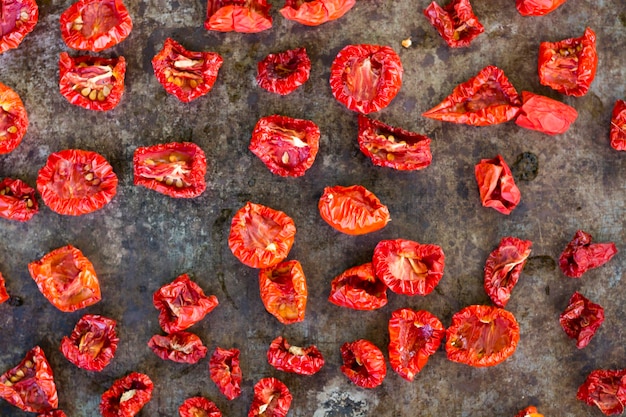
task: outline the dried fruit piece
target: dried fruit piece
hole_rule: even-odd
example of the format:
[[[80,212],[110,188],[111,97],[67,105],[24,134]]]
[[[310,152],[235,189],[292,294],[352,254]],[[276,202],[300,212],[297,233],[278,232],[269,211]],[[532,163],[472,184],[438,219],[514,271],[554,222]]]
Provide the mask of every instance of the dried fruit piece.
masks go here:
[[[332,280],[331,285],[331,292],[328,299],[330,302],[336,305],[357,310],[372,310],[380,308],[387,304],[387,286],[374,272],[372,263],[368,263],[357,266],[348,269]]]
[[[248,0],[243,2],[240,0],[207,0],[207,12],[204,24],[205,29],[225,32],[232,31],[246,33],[254,33],[269,29],[272,27],[272,18],[269,13],[271,5],[265,0]]]
[[[271,342],[267,355],[268,363],[272,366],[281,371],[295,373],[301,375],[312,375],[318,372],[324,366],[324,360],[321,353],[317,347],[313,345],[308,347],[302,347],[290,345],[284,337],[280,336]]]
[[[254,397],[247,417],[285,417],[289,410],[292,399],[292,395],[286,385],[276,378],[263,378],[256,383],[254,387]]]
[[[577,119],[578,113],[574,108],[551,98],[524,91],[521,94],[523,103],[518,116],[515,121],[517,125],[527,129],[534,130],[551,135],[555,135],[565,133],[573,122]]]
[[[472,41],[479,35],[484,32],[484,27],[475,15],[469,0],[450,0],[452,1],[442,8],[434,1],[424,10],[424,14],[431,24],[439,33],[448,45],[453,48],[469,46]]]
[[[0,3],[1,10],[0,17],[0,55],[8,50],[17,48],[21,43],[26,35],[32,31],[38,22],[38,7],[35,0],[2,0]]]
[[[183,331],[181,331],[164,336],[160,335],[154,335],[148,342],[148,346],[156,355],[165,360],[169,360],[180,363],[185,363],[194,364],[206,356],[208,350],[203,344],[201,339],[195,334]]]
[[[210,378],[217,386],[220,391],[227,399],[232,400],[241,394],[242,371],[239,364],[239,357],[240,353],[239,349],[223,349],[217,346],[210,359],[209,364]]]
[[[568,244],[562,253],[559,258],[559,267],[566,276],[574,278],[579,278],[590,269],[600,267],[611,259],[618,252],[616,246],[613,242],[605,243],[592,243],[592,236],[582,230],[578,230],[573,238]]]
[[[481,202],[484,207],[490,207],[503,214],[509,215],[519,203],[521,199],[521,193],[516,185],[510,169],[502,157],[499,155],[492,159],[483,159],[475,167],[475,175],[479,190]]]
[[[290,324],[303,321],[305,317],[306,305],[308,293],[305,276],[301,264],[295,260],[282,262],[272,267],[262,269],[259,274],[260,295],[266,310],[284,324]]]
[[[484,269],[484,287],[487,294],[498,307],[505,307],[509,300],[513,289],[517,283],[522,270],[530,254],[531,250],[532,242],[514,237],[505,237],[501,239],[499,247],[492,251],[486,261]]]
[[[284,95],[289,94],[305,83],[309,78],[311,67],[311,62],[304,47],[268,55],[258,63],[257,68],[258,72],[256,80],[259,86],[269,92]]]
[[[353,342],[346,342],[341,347],[341,353],[343,364],[340,370],[356,385],[363,388],[374,388],[381,385],[386,375],[386,367],[384,355],[380,349],[368,340],[360,339]]]
[[[84,315],[77,323],[74,329],[69,337],[65,336],[61,342],[61,351],[68,361],[80,368],[91,371],[101,371],[108,365],[115,355],[118,345],[119,339],[115,330],[116,326],[116,321],[99,315]]]
[[[21,142],[27,130],[29,122],[27,114],[23,103],[19,95],[6,85],[0,83],[0,155],[12,152]]]
[[[103,417],[133,417],[150,401],[153,389],[153,383],[147,375],[136,372],[132,372],[126,376],[115,381],[111,387],[102,394],[99,409]]]
[[[610,131],[610,144],[613,149],[620,151],[626,151],[626,101],[622,100],[617,100],[613,108]]]
[[[29,221],[39,210],[38,202],[35,196],[35,190],[24,182],[18,179],[5,178],[0,183],[0,217],[11,220],[23,222]]]
[[[604,320],[604,311],[603,307],[592,302],[578,292],[575,292],[570,299],[567,308],[560,316],[559,322],[564,331],[570,338],[577,339],[577,348],[581,349],[587,346]]]
[[[356,4],[356,0],[286,0],[284,7],[279,11],[284,18],[309,26],[316,26],[341,17],[351,9]]]
[[[603,370],[599,369],[591,372],[587,377],[585,381],[579,388],[577,394],[577,398],[589,405],[598,407],[603,414],[608,415],[623,414],[626,402],[626,369],[610,370]]]

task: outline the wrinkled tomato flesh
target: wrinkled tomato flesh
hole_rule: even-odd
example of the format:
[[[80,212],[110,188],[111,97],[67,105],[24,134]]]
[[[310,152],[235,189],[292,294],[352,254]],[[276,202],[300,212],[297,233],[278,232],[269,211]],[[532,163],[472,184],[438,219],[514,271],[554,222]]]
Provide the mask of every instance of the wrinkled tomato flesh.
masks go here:
[[[331,285],[331,291],[328,300],[332,303],[339,306],[359,310],[372,310],[380,308],[386,305],[388,301],[386,284],[379,278],[375,275],[372,263],[368,263],[357,266],[348,269],[332,280]]]
[[[69,337],[65,336],[61,342],[61,351],[67,360],[80,368],[91,371],[102,371],[111,361],[116,353],[119,340],[116,331],[116,322],[112,319],[97,315],[85,315],[80,319]]]

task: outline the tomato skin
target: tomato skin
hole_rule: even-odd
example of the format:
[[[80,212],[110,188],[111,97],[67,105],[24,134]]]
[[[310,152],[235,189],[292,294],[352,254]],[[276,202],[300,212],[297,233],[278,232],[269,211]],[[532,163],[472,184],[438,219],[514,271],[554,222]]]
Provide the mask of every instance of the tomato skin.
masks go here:
[[[292,399],[292,395],[286,385],[276,378],[263,378],[256,383],[254,387],[254,395],[252,404],[247,417],[285,417],[289,410]]]
[[[479,35],[484,32],[484,27],[475,15],[469,0],[453,0],[444,7],[440,6],[434,1],[422,12],[448,45],[453,48],[466,47]]]
[[[318,372],[324,366],[324,360],[322,355],[318,348],[314,345],[304,348],[290,345],[284,337],[280,336],[272,341],[267,353],[267,359],[269,364],[280,371],[295,373],[301,375],[313,375]]]
[[[43,350],[38,346],[36,346],[29,351],[21,362],[13,368],[6,371],[0,378],[0,397],[15,406],[27,412],[41,413],[50,411],[58,407],[58,398],[52,370]]]
[[[626,101],[622,100],[617,100],[612,111],[612,117],[610,131],[610,144],[613,149],[620,151],[626,151]]]
[[[29,122],[27,114],[23,103],[19,95],[6,85],[0,83],[0,155],[12,152],[21,142],[27,130]]]
[[[610,370],[606,370],[598,369],[591,372],[587,377],[585,381],[579,388],[577,392],[577,399],[582,401],[591,406],[597,406],[603,414],[608,415],[623,414],[626,402],[626,369]]]
[[[259,119],[254,128],[249,148],[252,153],[259,157],[271,172],[282,177],[299,177],[304,175],[314,162],[319,149],[320,129],[315,123],[309,120],[291,118],[286,116],[272,115]]]
[[[387,296],[387,287],[385,283],[375,275],[372,263],[367,263],[348,269],[332,280],[331,285],[331,291],[328,300],[332,303],[339,306],[359,310],[372,310],[380,308],[386,305],[388,301]]]
[[[99,409],[103,417],[133,417],[150,401],[153,389],[153,383],[147,375],[136,372],[132,372],[126,376],[116,380],[110,388],[102,394]],[[130,399],[125,397],[131,394]]]
[[[189,102],[210,92],[217,78],[219,70],[223,63],[223,58],[216,52],[199,52],[187,50],[180,44],[171,38],[167,38],[161,51],[153,57],[152,61],[155,77],[168,93],[173,95],[183,102]]]
[[[39,260],[28,264],[29,272],[42,294],[47,298],[50,303],[60,310],[66,312],[72,312],[93,305],[101,300],[101,293],[98,279],[92,264],[83,254],[80,250],[70,244],[52,251]]]
[[[388,349],[390,363],[393,370],[408,381],[413,381],[417,373],[421,371],[427,363],[429,357],[437,351],[445,334],[445,329],[439,319],[428,311],[422,310],[417,311],[407,308],[402,308],[393,312],[388,325],[389,336],[390,340]]]
[[[227,399],[232,400],[241,394],[242,371],[239,364],[240,350],[235,348],[231,349],[223,349],[217,346],[210,359],[209,364],[210,377],[217,386],[220,391]]]
[[[259,282],[261,299],[267,311],[279,320],[282,324],[290,324],[303,321],[305,317],[306,304],[308,295],[306,280],[301,264],[295,260],[282,262],[272,267],[261,269],[259,273]]]
[[[0,183],[0,217],[10,220],[25,222],[31,220],[34,215],[38,213],[39,209],[37,200],[35,196],[35,190],[24,182],[18,179],[5,178]]]
[[[481,202],[484,207],[489,207],[503,214],[507,215],[511,213],[519,203],[521,199],[521,194],[515,182],[509,167],[501,156],[497,155],[494,159],[483,159],[475,167],[475,175],[480,195]]]
[[[542,16],[547,14],[555,10],[560,6],[568,0],[516,0],[516,7],[519,13],[524,16]]]
[[[378,111],[388,106],[398,93],[402,84],[403,67],[398,55],[391,47],[367,44],[358,44],[356,45],[348,45],[340,51],[331,65],[330,84],[333,96],[338,101],[350,110],[365,114]]]
[[[360,235],[370,233],[382,229],[391,220],[387,206],[383,205],[380,201],[373,193],[362,186],[356,185],[346,187],[337,185],[332,187],[326,187],[318,203],[318,208],[322,219],[335,229],[343,233],[351,235]]]
[[[207,0],[207,12],[204,24],[205,29],[225,32],[230,31],[245,33],[257,33],[271,28],[272,24],[272,18],[269,13],[271,5],[265,0],[253,0],[247,1],[243,4],[237,0]]]
[[[259,86],[269,92],[284,95],[290,94],[303,84],[309,79],[311,67],[311,62],[306,52],[306,48],[298,48],[268,55],[257,64],[257,82]]]
[[[543,415],[538,412],[537,408],[533,406],[530,406],[520,411],[515,417],[544,417]]]
[[[363,388],[374,388],[381,385],[386,375],[386,365],[384,356],[382,352],[379,348],[369,341],[364,339],[360,339],[353,342],[347,342],[342,345],[340,349],[343,363],[340,370],[356,385]]]
[[[4,303],[5,302],[10,298],[7,292],[5,284],[5,280],[1,273],[0,274],[0,304]]]
[[[356,0],[311,0],[302,2],[297,0],[286,0],[284,7],[279,10],[281,14],[285,19],[292,20],[304,25],[311,26],[316,26],[341,17],[345,14],[356,4]]]
[[[244,264],[253,268],[268,268],[277,264],[286,258],[294,242],[296,230],[293,220],[283,212],[258,204],[249,202],[235,214],[232,220],[228,243],[233,255]]]
[[[523,91],[522,96],[523,104],[519,113],[515,121],[517,125],[527,129],[534,130],[551,135],[555,135],[565,133],[578,116],[578,112],[572,107],[553,99],[525,91]]]
[[[614,242],[602,243],[592,243],[592,235],[581,230],[578,230],[572,240],[568,243],[566,247],[559,257],[559,266],[562,272],[567,276],[571,278],[579,278],[590,269],[600,267],[610,260],[618,251]]]
[[[6,27],[6,33],[4,28],[0,29],[0,55],[8,50],[17,48],[21,43],[26,35],[32,31],[38,22],[38,7],[35,0],[21,0],[9,3],[3,0],[2,13],[4,15],[1,20],[2,26]],[[12,27],[8,27],[12,24]]]
[[[61,14],[60,19],[61,35],[67,46],[73,49],[98,52],[111,47],[121,42],[127,38],[133,27],[132,20],[122,0],[78,0]]]
[[[179,417],[222,417],[222,413],[214,403],[206,398],[202,397],[192,397],[185,400],[179,408]]]
[[[200,196],[206,189],[205,179],[207,167],[206,155],[198,145],[190,142],[172,142],[145,147],[140,147],[135,150],[133,158],[134,184],[150,189],[174,198],[194,198]]]
[[[578,97],[586,94],[596,74],[598,59],[596,48],[596,34],[587,27],[582,37],[576,38],[571,38],[555,42],[542,42],[539,47],[538,70],[540,83],[564,94]]]
[[[476,367],[483,367],[494,366],[504,361],[514,353],[519,342],[520,328],[513,314],[503,309],[497,307],[481,305],[471,305],[454,314],[452,318],[452,324],[446,331],[446,349],[448,360]]]
[[[203,344],[201,339],[195,334],[183,331],[181,331],[164,336],[160,335],[154,335],[148,342],[148,347],[158,356],[164,360],[169,360],[180,363],[185,363],[194,364],[206,356],[208,350]]]
[[[90,371],[102,371],[111,361],[115,355],[119,340],[116,331],[116,321],[99,315],[84,315],[77,323],[74,329],[69,337],[65,336],[62,340],[60,349],[66,359],[78,367]]]
[[[40,169],[37,179],[37,188],[45,204],[53,211],[59,214],[77,216],[91,213],[102,208],[112,200],[117,191],[118,179],[111,166],[103,156],[95,152],[81,150],[69,149],[50,154],[45,166]]]
[[[504,237],[497,248],[491,252],[486,261],[484,268],[484,287],[487,294],[496,306],[504,308],[510,299],[511,293],[518,281],[523,268],[531,252],[532,242],[514,237]]]
[[[567,307],[565,311],[561,313],[559,321],[562,328],[569,337],[577,340],[576,348],[581,349],[587,346],[605,319],[603,307],[592,302],[578,292],[575,292],[570,299]]]

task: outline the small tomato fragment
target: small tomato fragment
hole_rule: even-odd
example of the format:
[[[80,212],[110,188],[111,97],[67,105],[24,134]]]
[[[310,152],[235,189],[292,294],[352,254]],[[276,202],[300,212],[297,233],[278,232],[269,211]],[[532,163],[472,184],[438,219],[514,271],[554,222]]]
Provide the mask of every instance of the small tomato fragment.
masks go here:
[[[29,122],[27,114],[23,103],[18,94],[4,84],[0,83],[0,154],[6,154],[14,150],[21,142],[27,130]]]
[[[537,408],[533,406],[530,406],[520,411],[515,417],[544,417],[543,415],[538,412]]]
[[[232,31],[246,33],[254,33],[269,29],[272,27],[272,18],[269,13],[271,5],[265,0],[207,0],[207,12],[204,24],[205,29],[225,32]]]
[[[547,14],[553,11],[566,2],[568,0],[516,0],[516,7],[519,13],[524,16],[542,16]]]
[[[367,263],[362,265],[356,266],[348,269],[332,280],[331,285],[331,291],[328,300],[332,303],[339,306],[359,310],[372,310],[380,308],[386,305],[388,301],[387,296],[387,287],[385,283],[375,275],[372,263]]]
[[[276,378],[263,378],[256,383],[254,387],[254,395],[250,410],[247,417],[285,417],[289,410],[292,399],[292,395],[286,385]]]
[[[381,385],[386,375],[386,365],[384,356],[382,352],[379,348],[369,341],[364,339],[360,339],[353,342],[347,342],[342,345],[340,349],[343,363],[340,370],[356,385],[363,388],[374,388]]]
[[[598,407],[603,414],[608,415],[623,414],[626,402],[626,369],[620,369],[618,370],[593,370],[587,377],[585,381],[579,388],[577,392],[577,398],[589,405]]]
[[[47,298],[49,302],[60,310],[66,312],[72,312],[93,305],[101,300],[101,293],[98,279],[92,264],[83,254],[80,250],[70,244],[52,251],[39,260],[28,264],[29,272],[42,294]]]
[[[617,100],[613,108],[610,131],[610,144],[613,149],[620,151],[626,151],[626,101],[622,100]]]
[[[592,243],[592,236],[582,230],[578,230],[559,257],[559,267],[566,276],[574,278],[579,278],[590,269],[600,267],[611,259],[618,251],[614,242],[604,243]]]
[[[577,348],[581,349],[587,346],[604,320],[604,311],[603,307],[592,302],[578,292],[575,292],[570,299],[567,308],[560,316],[559,322],[564,331],[570,338],[577,339]]]
[[[531,252],[532,241],[522,240],[515,237],[504,237],[497,248],[491,252],[486,261],[484,269],[484,287],[487,294],[495,305],[504,308],[510,299],[511,293],[518,281],[522,270]]]
[[[116,326],[115,320],[98,315],[84,315],[77,323],[74,329],[69,337],[65,336],[61,342],[61,351],[68,361],[80,368],[91,371],[101,371],[108,365],[115,355],[118,345],[119,339],[115,330]]]
[[[423,310],[417,311],[407,308],[402,308],[393,312],[388,324],[389,338],[389,358],[392,369],[405,379],[412,382],[415,375],[421,371],[427,363],[429,357],[437,351],[445,334],[445,329],[439,319],[428,311]]]
[[[256,79],[259,86],[269,92],[282,95],[286,95],[294,91],[309,79],[311,67],[311,62],[304,47],[273,54],[269,54],[257,64],[258,74]]]
[[[0,16],[0,55],[8,50],[17,48],[21,43],[26,35],[32,31],[38,22],[38,7],[35,0],[0,0],[1,11]]]
[[[286,0],[284,7],[279,10],[282,16],[288,20],[292,20],[307,26],[316,26],[341,17],[345,14],[356,4],[356,0]]]
[[[180,363],[185,363],[194,364],[206,356],[208,350],[203,344],[201,339],[195,334],[183,331],[181,331],[164,336],[160,335],[154,335],[148,342],[148,346],[156,355],[165,360],[169,360]]]
[[[25,222],[30,220],[39,210],[38,203],[35,194],[35,190],[24,182],[18,179],[6,178],[0,182],[0,217],[10,220]]]
[[[185,400],[179,408],[179,417],[222,417],[222,413],[214,403],[206,398],[202,397],[192,397]]]
[[[102,394],[99,408],[103,417],[133,417],[150,401],[153,389],[153,383],[147,375],[136,372],[132,372],[126,376],[115,381],[113,385],[106,391]]]
[[[302,347],[290,345],[284,337],[280,336],[272,341],[267,353],[267,360],[270,365],[281,371],[295,373],[301,375],[312,375],[318,372],[324,366],[324,360],[322,354],[316,346]]]
[[[515,121],[517,125],[527,129],[539,131],[551,135],[561,134],[567,131],[572,123],[577,119],[578,113],[574,108],[565,104],[547,97],[524,91],[523,90],[522,95],[523,104],[518,116]]]
[[[516,185],[510,169],[502,157],[499,155],[492,159],[483,159],[475,167],[475,175],[480,195],[481,202],[484,207],[490,207],[503,214],[509,215],[519,203],[521,199],[521,193]]]
[[[40,414],[36,417],[67,417],[67,415],[61,410],[55,410]]]
[[[442,8],[434,1],[424,10],[424,14],[431,24],[439,33],[446,43],[451,47],[456,48],[469,46],[472,41],[479,35],[484,32],[484,27],[475,15],[469,0],[451,0],[451,2]]]
[[[267,311],[279,320],[282,324],[289,324],[303,321],[305,317],[306,303],[308,294],[305,276],[300,262],[294,260],[282,262],[272,267],[261,269],[259,273],[259,282],[261,299]]]
[[[10,298],[8,294],[5,286],[5,282],[4,278],[0,272],[0,304],[4,303],[5,302]]]
[[[217,386],[220,391],[227,399],[232,400],[241,394],[242,371],[239,364],[239,357],[240,353],[239,349],[223,349],[217,346],[210,359],[209,364],[210,378]]]

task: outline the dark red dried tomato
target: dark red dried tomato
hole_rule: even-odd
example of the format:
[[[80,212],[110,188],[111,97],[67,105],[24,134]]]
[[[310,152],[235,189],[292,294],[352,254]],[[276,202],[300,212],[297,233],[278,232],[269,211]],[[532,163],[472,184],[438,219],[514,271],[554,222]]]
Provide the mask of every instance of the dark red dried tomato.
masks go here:
[[[263,378],[256,383],[254,387],[254,395],[250,410],[247,417],[285,417],[289,410],[292,399],[292,395],[286,385],[276,378]]]
[[[374,272],[372,262],[350,268],[334,278],[331,284],[331,291],[328,300],[332,303],[339,306],[359,310],[372,310],[380,308],[386,305],[388,301],[387,296],[387,286]]]
[[[343,364],[340,370],[356,385],[363,388],[374,388],[381,385],[386,375],[386,365],[384,356],[382,352],[379,348],[369,341],[364,339],[360,339],[353,342],[346,342],[340,347]]]
[[[579,387],[576,398],[591,406],[597,406],[604,415],[623,414],[626,403],[626,369],[620,369],[618,370],[593,370],[587,377],[585,382]]]
[[[312,345],[308,347],[302,347],[290,345],[284,337],[280,336],[271,342],[270,346],[267,353],[267,360],[270,365],[281,371],[295,373],[301,375],[312,375],[318,372],[324,366],[324,360],[322,354],[316,346]]]
[[[573,238],[568,244],[562,253],[559,258],[559,267],[566,276],[574,278],[580,278],[587,270],[601,266],[610,260],[618,251],[614,242],[604,243],[592,243],[592,236],[582,230],[578,230]]]
[[[242,371],[239,364],[239,357],[240,353],[239,349],[234,348],[229,350],[216,347],[210,359],[209,364],[210,378],[217,386],[220,391],[227,399],[232,400],[241,394]]]
[[[222,417],[222,413],[213,402],[203,397],[192,397],[185,400],[179,408],[179,413],[180,417]]]
[[[475,175],[479,190],[481,202],[484,207],[490,207],[503,214],[509,215],[519,203],[521,199],[521,194],[515,182],[509,167],[501,156],[497,155],[494,159],[483,159],[475,167]]]
[[[312,26],[316,26],[326,22],[340,18],[352,8],[356,4],[356,0],[286,0],[285,5],[280,11],[281,15],[288,20],[292,20],[305,25]]]
[[[108,365],[115,355],[119,340],[116,331],[116,321],[99,315],[84,315],[77,323],[73,331],[69,337],[65,336],[61,342],[61,351],[66,358],[72,363],[80,368],[91,371],[101,371]]]
[[[284,324],[290,324],[303,321],[305,317],[306,304],[308,293],[305,276],[301,264],[295,260],[281,262],[274,266],[260,270],[259,277],[260,295],[266,310]]]
[[[154,335],[148,342],[148,346],[156,355],[165,360],[169,360],[180,363],[185,363],[194,364],[206,356],[208,350],[203,344],[201,339],[196,335],[189,332],[181,331],[164,336],[162,335]]]
[[[4,178],[0,183],[0,217],[10,220],[25,222],[30,220],[39,210],[38,203],[36,198],[34,189],[19,179]]]
[[[524,16],[542,16],[547,14],[553,11],[566,2],[568,0],[516,0],[516,7],[520,14]]]
[[[272,27],[272,18],[269,12],[271,6],[264,0],[247,0],[242,2],[241,0],[207,0],[207,12],[204,24],[205,29],[225,32],[232,31],[246,33],[254,33],[269,29]]]
[[[610,131],[610,144],[613,149],[620,151],[626,151],[626,101],[622,100],[617,100],[613,108]]]
[[[58,398],[52,370],[43,351],[39,346],[36,346],[28,352],[23,360],[14,368],[10,369],[0,376],[0,397],[15,406],[25,411],[40,413],[50,411],[58,407]]]
[[[424,14],[431,24],[437,30],[448,46],[455,48],[469,46],[472,41],[479,35],[484,32],[484,27],[475,15],[469,0],[450,0],[452,1],[442,8],[434,1],[424,10]]]
[[[421,310],[417,311],[407,308],[402,308],[393,312],[388,325],[389,336],[390,340],[388,349],[390,363],[393,370],[406,380],[413,381],[415,375],[421,371],[427,363],[429,357],[437,351],[445,334],[445,329],[439,319],[428,311]]]
[[[311,62],[304,47],[273,54],[269,54],[257,64],[258,73],[256,79],[259,86],[269,92],[282,95],[286,95],[294,91],[309,79],[311,67]]]
[[[543,415],[538,412],[537,408],[533,406],[530,406],[520,411],[515,417],[544,417]]]
[[[29,122],[27,114],[23,103],[19,95],[6,85],[0,83],[0,154],[6,154],[14,150],[21,142],[27,130]]]
[[[17,48],[21,43],[26,35],[33,30],[38,21],[38,7],[35,0],[2,0],[0,4],[1,9],[0,18],[0,55],[8,50]]]
[[[150,401],[153,389],[153,383],[147,375],[137,372],[133,372],[126,376],[115,381],[113,385],[106,391],[102,395],[100,405],[100,412],[103,417],[133,417],[142,409],[144,405]]]
[[[67,415],[61,410],[55,410],[40,414],[36,417],[67,417]]]
[[[5,282],[4,278],[0,272],[0,304],[4,303],[6,301],[10,298],[8,294],[5,286]]]
[[[484,287],[487,294],[495,305],[504,308],[510,299],[511,293],[517,282],[531,251],[532,242],[514,237],[504,237],[497,248],[491,252],[486,261],[484,269]]]
[[[524,91],[523,90],[522,95],[523,104],[515,123],[519,126],[551,135],[561,134],[567,131],[572,123],[577,119],[578,113],[574,108],[551,98]]]
[[[577,348],[581,349],[587,346],[604,320],[604,311],[603,307],[592,302],[578,292],[575,292],[570,299],[567,308],[560,316],[560,322],[561,326],[565,332],[570,338],[577,339]]]

